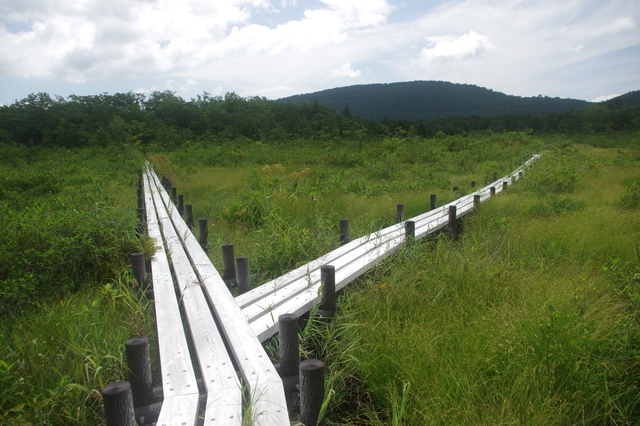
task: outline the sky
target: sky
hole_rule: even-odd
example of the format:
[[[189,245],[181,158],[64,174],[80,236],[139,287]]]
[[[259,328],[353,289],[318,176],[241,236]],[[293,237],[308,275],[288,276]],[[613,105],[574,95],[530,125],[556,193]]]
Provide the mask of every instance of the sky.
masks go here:
[[[187,100],[205,92],[218,97],[230,91],[244,97],[259,96],[272,99],[349,85],[422,80],[435,80],[476,85],[515,96],[545,96],[599,101],[640,88],[640,0],[204,0],[0,0],[0,104],[10,104],[38,91],[61,96],[130,92],[147,93],[169,90]]]

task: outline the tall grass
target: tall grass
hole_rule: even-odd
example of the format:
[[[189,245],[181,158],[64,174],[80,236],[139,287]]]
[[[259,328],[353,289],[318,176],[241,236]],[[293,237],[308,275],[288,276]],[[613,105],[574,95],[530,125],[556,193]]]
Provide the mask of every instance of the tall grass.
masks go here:
[[[617,202],[630,175],[640,176],[639,168],[614,167],[606,160],[581,172],[572,185],[548,188],[545,194],[529,188],[526,180],[480,207],[477,213],[465,219],[464,233],[460,241],[453,243],[443,235],[404,250],[383,268],[376,269],[358,288],[349,292],[343,305],[348,326],[339,341],[359,343],[343,354],[340,361],[343,374],[353,377],[351,391],[360,395],[358,404],[335,405],[334,424],[382,425],[396,423],[401,412],[404,425],[497,424],[564,425],[636,424],[639,418],[637,408],[640,344],[638,299],[640,291],[637,280],[640,263],[637,241],[640,236],[640,217],[637,210],[622,209]],[[559,160],[561,166],[545,169],[566,177],[568,169],[580,168],[590,148],[541,161],[541,170]],[[539,177],[532,173],[528,182],[549,176]]]
[[[126,379],[126,366],[124,358],[124,343],[128,338],[140,335],[148,335],[151,325],[146,302],[135,294],[131,287],[131,276],[125,273],[119,280],[82,292],[70,295],[58,301],[42,302],[38,308],[20,316],[5,316],[0,324],[0,339],[3,343],[0,347],[0,425],[46,424],[51,425],[75,425],[104,424],[100,390],[110,382]]]

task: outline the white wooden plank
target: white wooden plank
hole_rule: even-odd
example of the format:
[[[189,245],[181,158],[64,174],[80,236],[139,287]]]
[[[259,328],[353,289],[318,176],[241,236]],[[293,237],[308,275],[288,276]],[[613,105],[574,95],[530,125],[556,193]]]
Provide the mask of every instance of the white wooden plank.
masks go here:
[[[163,391],[165,397],[188,394],[198,393],[197,385],[183,328],[179,309],[175,294],[172,278],[157,219],[153,198],[147,200],[146,205],[148,234],[154,240],[158,250],[151,259],[152,273],[152,283],[154,290],[154,307],[155,307]],[[145,188],[151,195],[151,190],[145,178]]]
[[[218,273],[194,236],[174,208],[170,208],[168,213],[172,216],[174,225],[177,233],[182,239],[203,284],[220,326],[252,398],[253,417],[256,426],[275,426],[286,425],[290,424],[282,382],[261,344],[256,337],[248,322]],[[159,190],[163,198],[168,205],[168,196],[165,191]]]
[[[193,345],[203,379],[203,384],[208,395],[213,394],[220,404],[208,404],[206,416],[210,418],[224,419],[224,425],[241,425],[242,403],[242,390],[232,363],[201,288],[196,274],[174,228],[168,211],[160,193],[160,189],[156,187],[154,193],[155,208],[162,213],[161,225],[167,249],[171,254],[171,258],[179,290],[192,337]]]
[[[163,401],[162,408],[155,426],[180,426],[185,425],[192,426],[196,426],[198,421],[197,416],[199,401],[199,394],[194,394],[165,397]]]

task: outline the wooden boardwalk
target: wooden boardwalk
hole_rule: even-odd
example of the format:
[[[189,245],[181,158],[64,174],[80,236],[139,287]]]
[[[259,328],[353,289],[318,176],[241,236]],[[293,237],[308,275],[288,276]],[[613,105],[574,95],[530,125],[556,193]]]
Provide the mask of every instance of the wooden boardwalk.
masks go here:
[[[359,238],[305,265],[236,297],[237,302],[260,340],[264,341],[277,332],[279,315],[290,313],[300,315],[308,311],[318,303],[320,284],[320,266],[331,265],[335,267],[336,292],[393,253],[405,242],[405,223],[398,223],[374,233]],[[457,218],[470,213],[474,206],[474,196],[478,195],[480,203],[490,198],[492,187],[497,194],[503,190],[504,182],[511,184],[513,180],[519,179],[521,173],[540,156],[534,155],[530,160],[507,176],[497,180],[474,192],[445,205],[407,220],[415,222],[415,238],[418,239],[435,232],[449,224],[449,206],[456,206]]]
[[[203,425],[241,425],[244,417],[250,416],[255,425],[290,425],[282,382],[261,343],[277,332],[279,315],[290,313],[301,315],[317,304],[320,292],[320,267],[331,264],[335,269],[336,292],[393,253],[406,241],[405,223],[399,223],[352,241],[313,261],[235,298],[230,293],[220,275],[179,213],[153,171],[147,167],[144,176],[145,197],[148,232],[159,248],[151,260],[163,391],[164,399],[157,425],[196,425],[200,413],[204,411]],[[497,194],[503,190],[504,182],[511,184],[539,156],[535,156],[510,174],[453,202],[407,220],[415,223],[415,238],[421,238],[449,225],[449,206],[456,206],[456,218],[471,212],[476,201],[481,202],[490,198],[493,189]],[[200,404],[203,395],[206,401],[203,409]]]
[[[273,426],[288,425],[289,420],[282,382],[257,337],[218,273],[178,212],[153,172],[147,169],[144,179],[148,229],[151,237],[155,239],[159,249],[151,260],[163,391],[164,399],[157,425],[194,425],[198,421],[200,392],[206,395],[204,425],[241,425],[243,416],[251,416],[255,425]],[[202,390],[198,389],[194,366],[202,376]],[[250,400],[243,405],[243,397]],[[197,360],[197,366],[192,365],[192,360]],[[181,318],[180,305],[184,313]]]

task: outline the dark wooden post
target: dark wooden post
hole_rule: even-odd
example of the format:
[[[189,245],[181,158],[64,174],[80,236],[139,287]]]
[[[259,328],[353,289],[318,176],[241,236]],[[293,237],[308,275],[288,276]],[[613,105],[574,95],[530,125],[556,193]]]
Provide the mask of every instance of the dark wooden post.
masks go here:
[[[321,301],[318,313],[324,317],[333,317],[336,311],[335,279],[335,267],[331,265],[321,265]]]
[[[503,190],[506,190],[508,185],[507,181],[503,181]]]
[[[405,205],[403,204],[397,204],[397,210],[396,223],[398,223],[403,221]]]
[[[139,186],[137,189],[138,198],[144,198],[144,191],[143,187]]]
[[[474,207],[477,207],[480,203],[481,199],[480,195],[476,194],[474,197],[473,203]]]
[[[234,282],[235,282],[236,278],[235,257],[233,244],[222,244],[221,248],[222,254],[223,268],[223,272],[222,277],[229,289]]]
[[[137,208],[144,208],[145,206],[145,202],[143,197],[138,197],[138,204]]]
[[[416,237],[415,232],[415,221],[406,221],[405,224],[405,241],[406,243],[410,243],[414,242]]]
[[[430,210],[432,210],[436,209],[437,205],[437,198],[436,194],[430,194]]]
[[[457,227],[457,206],[453,205],[449,205],[448,218],[448,222],[449,228],[454,239],[457,237],[458,230]]]
[[[145,257],[144,253],[139,252],[133,253],[131,255],[132,268],[134,277],[142,289],[146,290],[148,285],[147,282],[147,277]]]
[[[171,199],[175,204],[177,201],[177,188],[175,187],[171,187],[171,193],[170,191]]]
[[[125,344],[126,350],[127,364],[129,371],[129,378],[133,399],[134,407],[146,406],[153,403],[153,388],[149,345],[147,337],[134,337],[127,340]]]
[[[181,194],[180,193],[177,197],[178,206],[177,204],[178,212],[182,215],[184,212],[184,196]]]
[[[245,256],[241,256],[236,258],[236,272],[237,278],[238,294],[243,294],[251,289],[250,278],[250,271],[249,258]]]
[[[137,208],[137,213],[139,221],[140,222],[145,223],[146,221],[146,215],[145,208]]]
[[[350,234],[349,219],[340,219],[340,239],[341,245],[343,245],[351,241],[350,236]]]
[[[475,188],[476,186],[476,181],[471,181],[471,188]]]
[[[519,178],[522,178],[523,177],[523,173],[524,172],[520,171],[518,173]]]
[[[496,188],[492,186],[491,188],[490,186],[490,195],[491,197],[495,196],[496,192]]]
[[[314,360],[306,360],[301,362],[299,371],[300,379],[300,422],[306,426],[317,426],[319,413],[324,399],[324,365],[322,361],[313,359]]]
[[[137,236],[141,236],[145,233],[146,227],[147,226],[143,223],[138,223],[136,226],[136,232]]]
[[[106,426],[136,426],[135,416],[131,388],[130,383],[126,381],[112,382],[102,389],[102,394],[104,406],[106,422]]]
[[[284,314],[279,317],[279,364],[277,369],[280,376],[285,377],[295,376],[299,374],[300,356],[298,330],[298,316],[294,314]]]
[[[494,182],[496,179],[497,181],[497,172],[494,172],[493,177]]]
[[[208,228],[207,219],[201,218],[203,219],[199,219],[199,242],[202,248],[205,250],[207,249],[208,241]]]
[[[454,186],[453,189],[454,192],[458,192],[459,191],[459,187],[458,186]]]
[[[192,204],[187,204],[185,205],[186,215],[186,224],[191,228],[193,228],[194,224],[193,213],[193,208]]]

